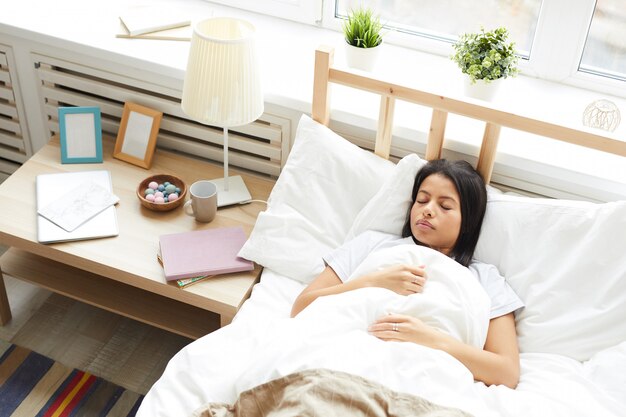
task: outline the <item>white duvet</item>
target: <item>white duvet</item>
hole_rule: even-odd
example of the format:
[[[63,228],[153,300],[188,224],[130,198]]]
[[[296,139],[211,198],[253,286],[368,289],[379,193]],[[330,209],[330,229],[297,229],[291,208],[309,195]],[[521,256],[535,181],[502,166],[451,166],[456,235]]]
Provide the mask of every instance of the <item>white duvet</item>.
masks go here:
[[[399,264],[426,265],[427,281],[423,292],[409,296],[403,296],[381,289],[369,289],[365,296],[359,292],[346,295],[347,302],[356,313],[346,319],[351,323],[357,323],[361,320],[368,324],[387,312],[410,315],[419,318],[425,323],[458,339],[471,345],[482,348],[485,342],[489,321],[490,301],[484,289],[469,270],[447,256],[433,249],[412,244],[404,244],[373,252],[364,260],[350,276],[349,281],[370,272]],[[330,312],[329,318],[335,316],[342,317],[346,314],[340,309]],[[329,310],[334,305],[342,305],[342,301],[320,300],[329,304]],[[325,314],[324,310],[317,309],[312,312],[314,317]]]
[[[584,367],[577,361],[555,355],[522,355],[522,377],[517,391],[502,387],[490,387],[474,382],[472,375],[461,363],[446,353],[410,343],[384,342],[368,334],[367,326],[379,316],[390,311],[415,315],[439,329],[469,343],[481,345],[484,341],[488,320],[488,299],[472,275],[453,261],[448,263],[423,248],[411,245],[415,250],[400,247],[394,251],[381,251],[367,259],[355,274],[401,261],[426,264],[429,278],[423,293],[405,297],[381,288],[368,288],[318,299],[294,319],[287,318],[293,301],[303,286],[265,270],[260,284],[233,323],[189,345],[173,358],[162,377],[145,398],[137,416],[187,416],[195,409],[209,402],[234,402],[240,392],[277,377],[308,368],[325,368],[352,373],[381,383],[396,391],[412,393],[442,405],[458,407],[477,416],[620,416],[625,406],[601,388],[592,378],[608,368],[600,366],[615,358],[614,363],[623,363],[626,356],[626,345],[618,348]]]
[[[354,276],[393,264],[404,263],[427,266],[428,280],[422,293],[404,296],[383,288],[365,288],[336,295],[319,298],[293,319],[275,319],[260,325],[249,326],[247,321],[238,320],[226,328],[197,342],[206,346],[204,352],[193,354],[194,349],[187,348],[186,369],[182,367],[175,371],[186,386],[193,385],[192,393],[198,395],[203,401],[234,402],[239,393],[275,378],[305,369],[324,368],[352,373],[382,383],[395,390],[413,393],[439,403],[485,413],[485,409],[476,404],[472,375],[463,365],[445,353],[411,343],[381,341],[367,332],[368,326],[381,316],[393,312],[417,317],[436,328],[470,344],[483,347],[488,326],[489,300],[481,286],[468,270],[439,252],[415,245],[403,245],[374,252],[356,270]],[[153,396],[149,395],[140,415],[155,415],[161,407],[167,409],[171,406],[164,404],[152,409]],[[180,405],[187,413],[203,403],[185,401]],[[163,380],[152,390],[181,391],[178,387],[159,387],[172,381]],[[458,387],[453,398],[446,394],[452,382]]]

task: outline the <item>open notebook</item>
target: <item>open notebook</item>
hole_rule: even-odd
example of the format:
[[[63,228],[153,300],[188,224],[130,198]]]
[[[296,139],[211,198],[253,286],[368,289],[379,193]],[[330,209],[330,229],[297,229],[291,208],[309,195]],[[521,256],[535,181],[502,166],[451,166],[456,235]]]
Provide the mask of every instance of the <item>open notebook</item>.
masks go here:
[[[47,243],[81,240],[114,236],[119,235],[115,205],[111,205],[70,232],[57,225],[41,215],[37,213],[37,238],[40,243]],[[36,177],[36,191],[37,211],[39,211],[58,199],[62,195],[86,182],[92,181],[109,191],[112,191],[110,172],[106,170],[42,174]]]

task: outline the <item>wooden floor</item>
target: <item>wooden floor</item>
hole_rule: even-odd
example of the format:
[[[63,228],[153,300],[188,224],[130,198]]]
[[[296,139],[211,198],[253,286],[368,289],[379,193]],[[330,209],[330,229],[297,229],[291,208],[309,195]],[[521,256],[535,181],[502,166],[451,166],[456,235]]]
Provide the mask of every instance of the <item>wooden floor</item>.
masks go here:
[[[12,320],[4,327],[0,326],[0,339],[25,347],[51,358],[65,365],[87,371],[133,391],[145,394],[162,373],[170,358],[191,340],[85,304],[34,286],[5,275],[5,282],[13,316]],[[0,253],[7,249],[0,246]]]

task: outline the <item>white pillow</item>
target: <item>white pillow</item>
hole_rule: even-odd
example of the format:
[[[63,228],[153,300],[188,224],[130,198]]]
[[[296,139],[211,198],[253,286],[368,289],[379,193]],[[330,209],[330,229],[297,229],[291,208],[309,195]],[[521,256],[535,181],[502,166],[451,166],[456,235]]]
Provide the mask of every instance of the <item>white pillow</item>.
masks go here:
[[[401,235],[408,211],[412,204],[411,194],[416,174],[427,162],[415,154],[409,154],[400,160],[375,196],[371,199],[359,213],[345,239],[350,240],[366,230],[374,230],[397,235]]]
[[[250,237],[241,250],[239,256],[253,261],[278,273],[307,284],[324,269],[322,256],[342,244],[355,218],[362,208],[379,189],[385,179],[391,174],[394,164],[354,145],[322,125],[303,115],[300,120],[293,146],[287,161],[271,193],[266,211],[260,214]]]
[[[527,306],[516,314],[516,320],[521,352],[536,352],[562,354],[581,361],[587,360],[595,353],[626,340],[626,219],[626,202],[599,204],[583,202],[508,196],[491,194],[485,219],[475,255],[478,260],[496,265],[516,292]]]

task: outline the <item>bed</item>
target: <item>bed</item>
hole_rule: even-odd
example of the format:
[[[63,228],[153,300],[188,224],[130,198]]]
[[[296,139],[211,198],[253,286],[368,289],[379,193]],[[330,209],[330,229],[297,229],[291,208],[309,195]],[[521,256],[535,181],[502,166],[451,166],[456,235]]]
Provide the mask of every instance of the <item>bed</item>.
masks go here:
[[[427,160],[441,156],[447,113],[460,114],[486,122],[477,168],[488,183],[491,177],[501,125],[626,157],[626,143],[592,131],[555,125],[502,112],[478,101],[463,101],[393,84],[333,67],[331,48],[320,48],[316,52],[312,117],[301,117],[291,154],[254,229],[240,254],[264,267],[262,278],[231,324],[188,345],[171,360],[165,372],[147,394],[137,416],[307,415],[300,402],[313,408],[309,415],[575,416],[626,416],[626,256],[626,201],[599,203],[527,197],[503,193],[490,186],[487,212],[475,257],[497,267],[527,306],[515,314],[520,349],[521,377],[516,390],[475,382],[468,370],[448,354],[415,345],[383,342],[365,334],[363,327],[379,313],[362,306],[378,303],[373,293],[353,295],[321,297],[295,319],[288,318],[296,295],[324,268],[321,256],[367,229],[399,234],[408,206],[415,171]],[[333,82],[380,94],[380,116],[374,153],[361,149],[329,130],[330,87]],[[388,160],[395,100],[404,100],[432,107],[432,121],[424,159],[413,153],[394,163]],[[405,411],[393,408],[404,403]]]

